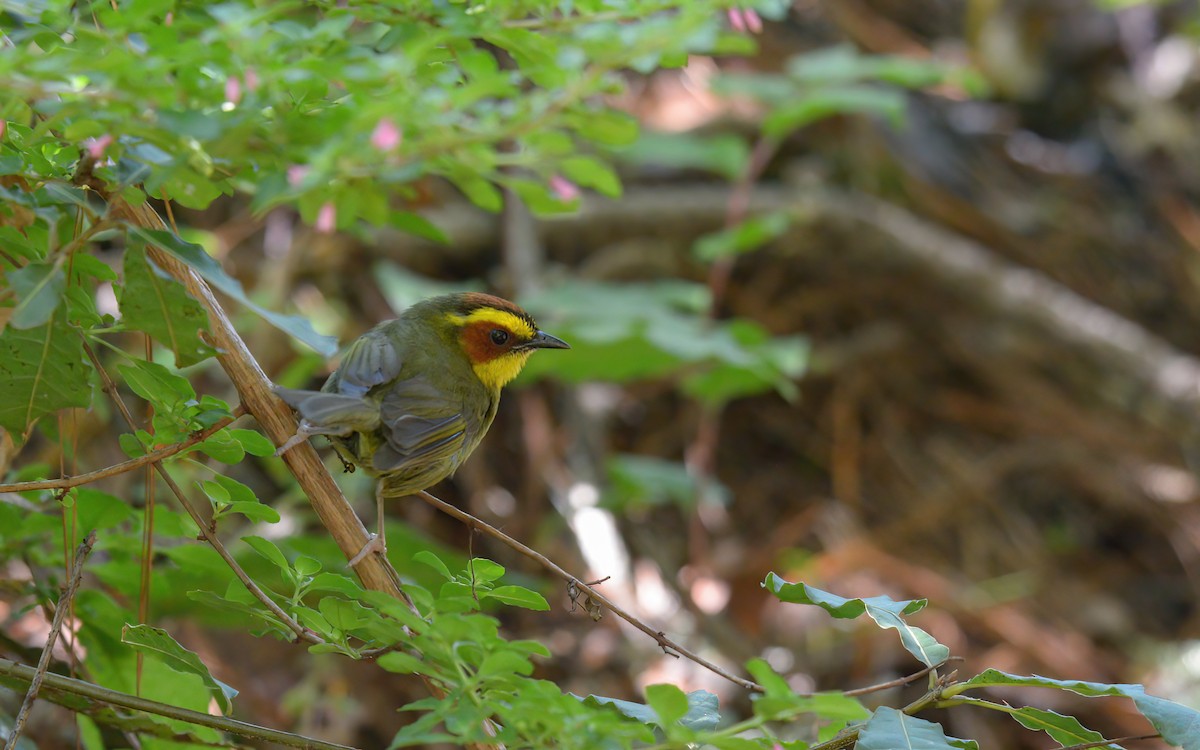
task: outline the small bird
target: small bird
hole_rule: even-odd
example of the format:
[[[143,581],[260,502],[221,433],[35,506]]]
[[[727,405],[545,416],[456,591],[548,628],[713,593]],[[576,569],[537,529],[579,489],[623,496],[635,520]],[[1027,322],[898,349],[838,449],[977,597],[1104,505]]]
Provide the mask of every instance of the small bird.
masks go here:
[[[567,342],[541,331],[528,313],[507,300],[481,293],[458,293],[428,299],[409,307],[398,319],[384,321],[349,345],[340,364],[318,392],[275,387],[275,393],[302,416],[298,431],[275,452],[279,456],[312,435],[328,435],[340,456],[379,479],[376,490],[378,533],[349,563],[352,567],[372,551],[385,552],[383,499],[406,496],[423,490],[451,475],[478,445],[495,418],[502,388],[518,375],[535,349],[569,349]]]

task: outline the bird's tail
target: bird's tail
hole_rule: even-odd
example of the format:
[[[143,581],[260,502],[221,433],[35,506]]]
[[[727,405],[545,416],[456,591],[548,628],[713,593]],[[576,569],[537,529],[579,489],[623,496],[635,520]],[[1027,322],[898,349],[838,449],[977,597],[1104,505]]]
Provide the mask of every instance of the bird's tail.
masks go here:
[[[307,424],[304,430],[310,434],[345,435],[355,432],[369,432],[380,427],[381,419],[378,403],[359,397],[326,392],[290,389],[276,386],[273,390],[282,400],[298,412]]]

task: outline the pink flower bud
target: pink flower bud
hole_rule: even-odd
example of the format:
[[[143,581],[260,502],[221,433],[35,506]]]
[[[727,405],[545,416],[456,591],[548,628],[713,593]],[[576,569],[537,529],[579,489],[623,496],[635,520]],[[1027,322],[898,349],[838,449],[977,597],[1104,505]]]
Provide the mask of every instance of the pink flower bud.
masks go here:
[[[336,227],[336,208],[332,202],[326,202],[319,209],[315,225],[317,232],[328,234],[333,232]]]
[[[763,24],[761,19],[755,10],[751,9],[743,9],[743,16],[746,26],[751,33],[756,34],[760,34],[763,29]]]
[[[310,167],[306,165],[290,165],[287,170],[287,178],[288,184],[292,187],[297,187],[303,182],[310,170]]]
[[[577,185],[559,175],[555,175],[550,178],[549,183],[551,190],[560,201],[567,202],[573,201],[577,199],[581,196],[581,192]]]
[[[747,29],[746,22],[742,14],[741,8],[734,8],[727,9],[727,16],[731,26],[734,30],[740,33],[745,33]]]
[[[256,91],[260,84],[260,80],[255,69],[253,68],[248,68],[244,74],[245,85],[248,91],[252,92]]]
[[[4,137],[7,127],[7,120],[0,120],[0,140]]]
[[[239,103],[241,98],[241,84],[239,79],[235,76],[231,76],[226,79],[224,88],[225,102],[230,105],[235,105]]]
[[[370,142],[372,146],[381,151],[386,152],[394,150],[400,143],[402,139],[402,133],[395,123],[389,118],[381,118],[375,127],[370,137]]]
[[[103,158],[107,148],[113,143],[114,137],[110,134],[105,134],[97,138],[90,138],[85,141],[85,147],[90,157],[95,161],[99,161]]]

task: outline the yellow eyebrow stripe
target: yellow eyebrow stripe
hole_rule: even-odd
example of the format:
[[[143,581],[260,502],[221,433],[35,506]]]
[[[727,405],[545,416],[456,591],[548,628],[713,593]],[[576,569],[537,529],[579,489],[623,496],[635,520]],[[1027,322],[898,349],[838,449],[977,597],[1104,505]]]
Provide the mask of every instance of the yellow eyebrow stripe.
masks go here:
[[[484,307],[473,311],[465,316],[454,313],[448,315],[449,319],[460,326],[464,326],[479,322],[488,322],[502,327],[526,339],[532,338],[537,332],[524,319],[509,312],[492,308]]]

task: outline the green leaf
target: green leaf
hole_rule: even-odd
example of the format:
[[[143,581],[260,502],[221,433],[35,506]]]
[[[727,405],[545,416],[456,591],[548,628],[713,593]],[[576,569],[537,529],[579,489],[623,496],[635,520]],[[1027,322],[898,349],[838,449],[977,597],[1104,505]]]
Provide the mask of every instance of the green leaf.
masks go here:
[[[638,131],[637,120],[629,114],[613,110],[601,110],[585,113],[579,113],[567,120],[582,137],[599,144],[609,146],[625,146],[633,143],[637,139]]]
[[[658,723],[663,726],[671,725],[683,718],[688,709],[688,700],[684,692],[674,685],[668,684],[649,685],[645,690],[648,705],[653,709],[658,719]]]
[[[17,302],[12,311],[9,325],[15,328],[25,330],[46,324],[63,299],[66,280],[65,272],[60,264],[40,263],[31,263],[20,269],[9,271],[6,275],[9,283],[17,295]]]
[[[490,560],[483,558],[474,558],[468,561],[467,572],[467,580],[479,583],[490,583],[500,579],[506,570],[502,566]]]
[[[1132,699],[1138,709],[1167,742],[1188,750],[1200,750],[1200,712],[1171,701],[1147,694],[1143,686],[1135,684],[1114,684],[1046,678],[1037,675],[1025,676],[989,669],[964,682],[952,686],[945,691],[945,697],[952,697],[968,690],[982,687],[1015,686],[1041,687],[1067,690],[1087,697],[1122,696]]]
[[[537,611],[549,611],[549,605],[543,596],[536,592],[520,586],[510,585],[497,587],[485,593],[484,598],[494,599],[510,605]]]
[[[228,714],[232,709],[231,699],[237,695],[238,691],[226,684],[215,679],[196,654],[177,643],[165,630],[145,625],[134,625],[126,624],[122,630],[121,641],[139,651],[154,656],[175,671],[200,677],[211,694],[217,701],[224,713]]]
[[[131,329],[144,332],[173,351],[177,367],[191,366],[215,354],[216,350],[201,340],[200,333],[209,331],[209,321],[204,309],[188,292],[184,286],[157,267],[146,255],[144,245],[134,241],[126,250],[124,261],[125,283],[119,299],[119,308],[125,325]]]
[[[744,172],[749,156],[749,148],[743,139],[733,135],[702,136],[689,133],[667,133],[643,131],[634,144],[620,150],[617,154],[622,160],[638,164],[684,169],[694,169],[714,173],[732,181]]]
[[[1090,744],[1105,741],[1104,736],[1083,726],[1075,717],[1059,714],[1053,711],[1030,707],[1023,707],[1010,714],[1012,718],[1027,728],[1036,731],[1043,731],[1054,740],[1064,746]],[[1120,750],[1120,746],[1112,744],[1098,746],[1116,750]]]
[[[82,338],[64,321],[65,315],[54,314],[47,324],[24,330],[8,325],[0,334],[0,425],[17,435],[25,434],[38,418],[64,408],[88,406],[91,402],[90,376],[94,370],[84,356]]]
[[[835,617],[842,619],[854,619],[865,613],[882,628],[898,630],[904,648],[928,667],[943,663],[949,656],[949,649],[935,640],[927,632],[907,624],[900,615],[916,613],[926,605],[926,600],[909,600],[897,602],[886,596],[848,599],[799,583],[789,583],[772,572],[768,574],[762,585],[784,602],[818,605]]]
[[[245,452],[255,456],[262,457],[274,455],[275,447],[268,438],[257,431],[237,428],[231,428],[226,431],[229,436],[240,444]]]
[[[949,750],[955,747],[946,736],[940,725],[910,716],[889,707],[883,706],[878,709],[861,731],[856,746],[857,750]]]
[[[127,385],[139,396],[159,408],[170,410],[179,403],[196,399],[196,395],[189,380],[172,372],[162,365],[144,360],[135,360],[134,365],[119,365],[118,370],[122,375]]]
[[[222,432],[218,432],[196,445],[192,450],[198,450],[218,461],[228,464],[235,464],[241,462],[245,456],[245,451],[241,443]]]
[[[616,173],[607,165],[594,158],[585,156],[573,156],[560,161],[560,165],[564,175],[571,180],[581,186],[591,188],[603,195],[614,198],[620,197],[622,190],[620,180]]]
[[[126,226],[130,234],[169,253],[190,267],[216,288],[258,314],[271,324],[327,357],[333,356],[337,350],[336,338],[317,334],[308,320],[298,316],[287,316],[267,310],[251,301],[246,295],[240,283],[228,275],[215,260],[198,245],[186,242],[172,232],[146,229],[131,224]]]
[[[275,544],[261,537],[255,536],[245,536],[242,540],[261,556],[276,566],[287,578],[291,578],[292,569],[286,558]]]
[[[752,217],[733,227],[701,237],[694,245],[694,253],[699,260],[709,262],[746,253],[757,249],[783,234],[790,227],[791,217],[787,212],[780,211]]]
[[[686,694],[687,711],[677,720],[684,726],[696,731],[705,731],[713,729],[719,724],[718,697],[712,693],[701,689]],[[660,725],[660,713],[648,705],[593,694],[581,699],[586,706],[597,706],[606,705],[614,707],[621,713],[642,723],[652,725]],[[663,699],[669,704],[664,708],[675,708],[673,696],[667,696]],[[647,687],[648,698],[651,688],[673,688],[669,685]]]
[[[453,580],[454,576],[444,562],[432,552],[427,550],[423,550],[416,553],[413,557],[413,561],[422,563],[431,567],[443,576],[447,580]]]

